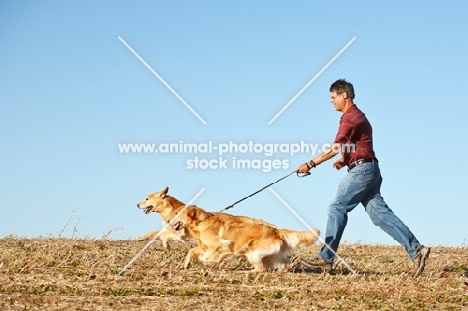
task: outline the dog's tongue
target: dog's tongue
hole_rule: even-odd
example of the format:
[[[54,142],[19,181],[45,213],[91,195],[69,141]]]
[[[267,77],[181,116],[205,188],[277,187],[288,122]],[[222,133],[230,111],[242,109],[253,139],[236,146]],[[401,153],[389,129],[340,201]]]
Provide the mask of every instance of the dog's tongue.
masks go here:
[[[145,209],[144,212],[145,214],[149,214],[152,208],[153,207],[149,207]]]
[[[180,221],[176,223],[172,226],[172,229],[176,230],[180,230],[179,229],[181,225],[181,222]]]

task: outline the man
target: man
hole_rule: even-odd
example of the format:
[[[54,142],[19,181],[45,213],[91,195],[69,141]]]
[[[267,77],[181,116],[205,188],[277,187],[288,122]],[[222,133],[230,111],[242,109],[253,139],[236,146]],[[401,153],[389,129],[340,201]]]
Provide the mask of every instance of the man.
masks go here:
[[[342,157],[332,165],[339,170],[347,165],[348,173],[340,182],[336,196],[328,208],[328,217],[325,240],[325,244],[314,260],[313,265],[326,271],[330,271],[343,233],[347,223],[347,215],[361,202],[374,224],[391,236],[403,246],[413,262],[414,267],[413,276],[419,276],[424,269],[426,260],[430,253],[430,248],[421,245],[409,229],[393,212],[387,205],[381,196],[380,191],[382,180],[378,163],[373,149],[372,128],[366,117],[353,102],[355,95],[353,85],[345,80],[341,79],[334,82],[330,88],[331,102],[339,112],[343,114],[341,118],[338,132],[332,146],[323,153],[312,160],[299,166],[295,172],[300,173],[307,173],[311,169],[332,158],[341,151]]]

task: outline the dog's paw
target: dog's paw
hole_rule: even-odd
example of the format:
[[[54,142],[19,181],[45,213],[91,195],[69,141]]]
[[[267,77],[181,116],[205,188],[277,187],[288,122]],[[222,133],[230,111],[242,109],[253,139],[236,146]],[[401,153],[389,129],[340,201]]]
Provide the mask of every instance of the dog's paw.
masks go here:
[[[190,258],[187,258],[184,262],[184,266],[183,264],[184,269],[188,269],[190,267],[192,262]]]

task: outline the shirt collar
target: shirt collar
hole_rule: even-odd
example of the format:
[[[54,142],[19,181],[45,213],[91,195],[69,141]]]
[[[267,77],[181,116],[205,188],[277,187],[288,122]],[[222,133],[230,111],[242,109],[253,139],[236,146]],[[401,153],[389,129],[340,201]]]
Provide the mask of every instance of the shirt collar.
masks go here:
[[[344,114],[348,113],[356,109],[358,109],[356,104],[353,104]]]

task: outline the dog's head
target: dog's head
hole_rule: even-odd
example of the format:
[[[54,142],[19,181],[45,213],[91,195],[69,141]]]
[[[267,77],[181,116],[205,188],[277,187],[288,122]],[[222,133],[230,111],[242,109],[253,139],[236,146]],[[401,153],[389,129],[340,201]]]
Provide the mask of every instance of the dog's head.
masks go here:
[[[192,206],[183,207],[179,208],[176,212],[176,217],[172,225],[172,229],[176,230],[180,230],[187,227],[192,228],[196,226],[201,222],[213,216],[213,214],[205,211],[197,206],[191,205]]]
[[[167,195],[169,189],[167,186],[165,189],[159,192],[156,192],[149,195],[141,202],[137,204],[137,208],[144,210],[144,214],[149,214],[151,212],[157,212],[159,213],[164,210],[164,209],[172,206],[172,202],[169,198],[173,198]]]

